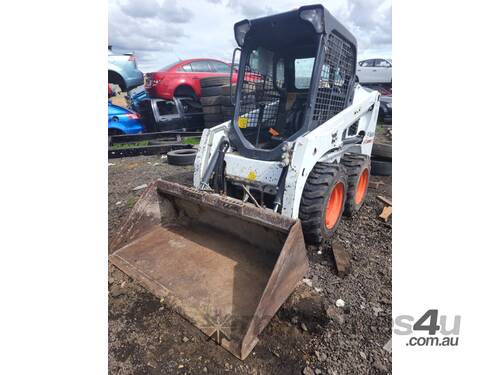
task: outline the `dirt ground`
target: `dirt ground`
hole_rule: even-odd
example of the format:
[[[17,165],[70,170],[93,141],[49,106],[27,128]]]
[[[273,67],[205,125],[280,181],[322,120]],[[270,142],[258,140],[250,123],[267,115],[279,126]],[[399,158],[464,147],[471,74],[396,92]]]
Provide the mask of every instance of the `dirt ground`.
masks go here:
[[[239,360],[205,336],[196,328],[161,303],[159,299],[113,266],[109,265],[109,374],[116,374],[213,374],[232,373],[255,374],[391,374],[392,356],[383,347],[391,337],[391,281],[392,277],[391,250],[392,222],[385,223],[378,216],[384,206],[375,195],[391,196],[391,177],[372,177],[372,181],[384,181],[377,189],[370,187],[365,205],[353,219],[344,218],[337,232],[337,239],[345,248],[350,257],[352,270],[344,279],[334,274],[333,257],[330,248],[308,247],[310,269],[305,277],[312,281],[300,285],[264,330],[254,350],[245,361]],[[160,178],[191,185],[193,168],[170,166],[157,156],[109,159],[109,237],[117,229],[143,191],[134,188]],[[346,302],[342,309],[334,306],[338,298]]]

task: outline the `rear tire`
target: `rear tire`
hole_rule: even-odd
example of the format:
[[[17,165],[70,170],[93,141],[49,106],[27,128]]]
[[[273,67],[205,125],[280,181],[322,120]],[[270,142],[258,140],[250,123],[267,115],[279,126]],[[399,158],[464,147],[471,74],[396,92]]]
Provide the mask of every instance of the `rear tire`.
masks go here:
[[[299,213],[306,242],[313,244],[318,244],[324,241],[331,239],[340,222],[344,208],[346,197],[346,193],[348,186],[348,179],[346,169],[342,164],[317,163],[308,177],[302,195]]]
[[[367,194],[370,175],[370,160],[367,156],[352,154],[345,154],[342,160],[342,163],[346,168],[348,176],[348,185],[346,197],[346,201],[344,211],[345,216],[352,217],[360,209],[364,202]]]

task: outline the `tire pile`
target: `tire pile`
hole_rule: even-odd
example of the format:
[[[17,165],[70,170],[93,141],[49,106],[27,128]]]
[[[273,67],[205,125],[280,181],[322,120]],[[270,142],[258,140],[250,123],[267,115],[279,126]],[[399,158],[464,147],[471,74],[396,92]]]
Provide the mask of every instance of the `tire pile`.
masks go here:
[[[388,144],[378,144],[374,144],[372,149],[371,164],[371,174],[378,176],[392,176],[392,145]]]
[[[224,77],[213,77],[205,78],[200,80],[201,90],[202,94],[200,100],[203,108],[203,112],[205,127],[208,128],[218,125],[231,119],[233,115],[234,109],[231,103],[231,88],[229,82],[229,76]],[[235,88],[234,84],[232,88],[234,93]]]

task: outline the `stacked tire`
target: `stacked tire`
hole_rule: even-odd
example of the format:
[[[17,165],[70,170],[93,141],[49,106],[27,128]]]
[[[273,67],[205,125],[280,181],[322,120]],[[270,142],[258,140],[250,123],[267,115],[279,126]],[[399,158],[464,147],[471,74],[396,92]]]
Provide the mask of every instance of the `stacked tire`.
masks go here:
[[[234,109],[231,103],[231,88],[228,75],[223,77],[213,77],[205,78],[200,80],[201,90],[201,96],[200,101],[202,105],[205,127],[208,128],[218,125],[231,119],[233,115]],[[234,94],[235,87],[233,84],[232,89]]]
[[[378,176],[392,176],[392,144],[379,144],[375,143],[372,148],[371,165],[371,174]]]

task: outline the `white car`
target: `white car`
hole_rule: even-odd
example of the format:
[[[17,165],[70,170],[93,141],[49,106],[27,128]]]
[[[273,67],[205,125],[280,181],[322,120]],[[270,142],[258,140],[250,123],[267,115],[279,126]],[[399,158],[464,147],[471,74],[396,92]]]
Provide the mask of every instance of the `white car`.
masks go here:
[[[356,79],[361,83],[392,83],[392,59],[370,59],[366,60],[363,60],[358,63]]]

